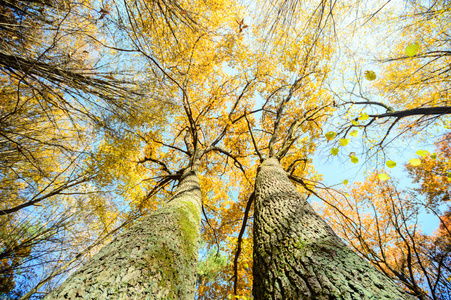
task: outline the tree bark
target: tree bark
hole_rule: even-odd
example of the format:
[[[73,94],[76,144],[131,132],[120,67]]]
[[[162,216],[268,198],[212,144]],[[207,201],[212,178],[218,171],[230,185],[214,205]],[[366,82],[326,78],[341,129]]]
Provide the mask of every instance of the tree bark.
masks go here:
[[[255,300],[280,299],[414,299],[409,295],[401,290],[399,286],[349,249],[301,195],[280,165],[276,158],[269,158],[263,162],[257,175],[255,187],[256,196],[254,218],[254,275],[253,292]]]
[[[201,192],[198,177],[195,171],[186,168],[181,178],[175,194],[167,204],[150,215],[143,217],[103,248],[60,286],[47,296],[45,300],[58,299],[125,299],[129,300],[154,299],[194,299],[196,287],[196,272],[200,233],[201,207]]]

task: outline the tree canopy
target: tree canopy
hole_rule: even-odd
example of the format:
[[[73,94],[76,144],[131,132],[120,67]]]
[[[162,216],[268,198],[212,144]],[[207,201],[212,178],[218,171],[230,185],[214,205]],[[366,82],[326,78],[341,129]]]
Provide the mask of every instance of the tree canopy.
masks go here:
[[[451,124],[450,73],[451,2],[447,1],[251,1],[177,1],[155,0],[113,1],[0,1],[0,233],[0,296],[15,299],[37,299],[55,289],[66,277],[137,220],[166,205],[186,169],[196,167],[202,194],[201,246],[197,275],[197,299],[252,299],[253,259],[254,186],[260,164],[267,158],[276,158],[302,196],[311,202],[324,219],[349,247],[418,299],[450,299],[450,231],[449,186],[451,182],[449,132]],[[335,174],[319,174],[318,161],[338,161],[344,169],[356,166],[366,169],[361,181],[343,183],[343,187],[325,184],[324,177],[334,179]],[[421,233],[419,222],[426,211],[440,222],[435,233]],[[412,178],[413,184],[399,183],[389,171],[404,167],[403,176]]]

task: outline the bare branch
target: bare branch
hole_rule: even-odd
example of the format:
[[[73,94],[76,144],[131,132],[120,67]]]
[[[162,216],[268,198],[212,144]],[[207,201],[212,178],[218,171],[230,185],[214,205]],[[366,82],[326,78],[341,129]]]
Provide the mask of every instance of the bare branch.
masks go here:
[[[244,116],[246,120],[249,132],[251,136],[252,141],[254,146],[255,151],[259,157],[261,163],[262,161],[263,163],[263,158],[261,153],[260,152],[257,144],[254,137],[249,121],[247,117],[246,111],[244,115]]]
[[[250,210],[253,202],[255,198],[255,190],[250,196],[247,202],[247,204],[245,210],[242,224],[238,237],[237,242],[237,246],[235,254],[234,261],[233,269],[234,273],[233,277],[234,279],[234,295],[237,296],[238,272],[238,261],[241,250],[241,245],[243,236],[245,231]]]

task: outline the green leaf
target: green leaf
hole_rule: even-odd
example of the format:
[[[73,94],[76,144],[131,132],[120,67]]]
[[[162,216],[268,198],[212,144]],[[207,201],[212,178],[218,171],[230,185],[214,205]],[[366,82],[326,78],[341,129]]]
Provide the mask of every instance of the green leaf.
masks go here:
[[[356,156],[352,156],[351,158],[351,162],[355,164],[359,162],[358,158]]]
[[[328,131],[325,135],[325,136],[327,140],[333,140],[335,138],[336,134],[335,132],[331,131],[329,133]]]
[[[330,152],[331,152],[332,155],[336,156],[338,154],[339,150],[338,148],[332,148]]]
[[[379,175],[378,173],[378,177],[381,181],[385,181],[391,178],[386,174],[384,173],[380,173]]]
[[[436,160],[437,158],[437,154],[434,152],[435,153],[431,154],[430,158],[433,160]]]
[[[373,71],[365,71],[365,73],[364,74],[366,79],[370,81],[372,81],[376,79],[376,73]]]
[[[397,165],[396,162],[390,160],[386,162],[387,167],[392,168],[393,168]]]
[[[344,138],[346,139],[340,139],[340,145],[343,146],[347,146],[345,145],[349,144],[350,140],[349,138]]]
[[[369,117],[367,113],[364,113],[360,115],[358,119],[364,121],[368,119]]]
[[[353,130],[352,133],[351,131],[349,135],[352,137],[356,137],[358,135],[358,131],[357,130]]]
[[[347,185],[348,184],[348,180],[346,178],[343,182],[344,185]]]
[[[409,162],[412,166],[417,166],[421,165],[421,160],[416,158],[412,158],[414,159],[410,159]]]
[[[416,52],[417,54],[419,48],[419,44],[417,43],[410,43],[405,49],[405,51],[406,55],[411,57],[416,55]]]
[[[425,157],[430,153],[426,150],[419,150],[415,153],[418,155],[422,157]]]

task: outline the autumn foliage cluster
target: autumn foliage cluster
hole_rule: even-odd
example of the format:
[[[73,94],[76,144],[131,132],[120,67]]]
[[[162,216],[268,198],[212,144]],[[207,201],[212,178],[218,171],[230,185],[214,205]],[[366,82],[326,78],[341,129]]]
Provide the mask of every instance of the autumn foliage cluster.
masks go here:
[[[449,1],[408,1],[402,5],[368,0],[362,12],[361,1],[209,1],[168,1],[164,0],[102,1],[0,0],[0,299],[38,299],[56,288],[66,277],[137,220],[163,206],[171,198],[184,169],[198,159],[202,201],[202,237],[197,274],[197,299],[252,299],[254,181],[263,157],[277,157],[294,184],[349,247],[418,299],[451,299],[451,209],[449,205],[451,178],[451,100],[449,87],[451,83],[451,5]],[[335,175],[355,166],[367,170],[362,182],[336,182]],[[438,227],[432,234],[420,231],[425,218],[436,220]],[[341,165],[335,174],[320,174],[317,170],[332,162]],[[391,175],[392,168],[403,175]]]

